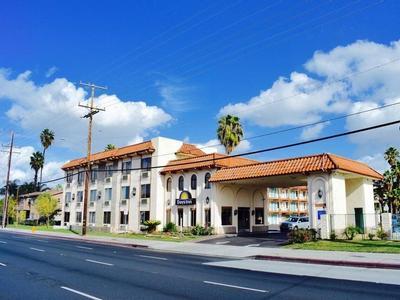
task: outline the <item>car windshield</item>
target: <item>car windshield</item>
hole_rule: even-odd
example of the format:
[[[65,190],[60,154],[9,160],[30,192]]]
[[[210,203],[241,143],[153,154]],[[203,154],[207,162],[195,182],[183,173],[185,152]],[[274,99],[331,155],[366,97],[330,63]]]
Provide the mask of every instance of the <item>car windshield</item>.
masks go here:
[[[287,220],[290,222],[297,222],[298,220],[298,218],[296,217],[292,217]]]

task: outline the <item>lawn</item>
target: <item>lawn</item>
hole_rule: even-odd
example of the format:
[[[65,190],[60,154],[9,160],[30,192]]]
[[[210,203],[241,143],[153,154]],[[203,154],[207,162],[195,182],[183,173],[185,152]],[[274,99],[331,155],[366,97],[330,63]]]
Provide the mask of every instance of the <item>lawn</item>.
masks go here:
[[[94,231],[89,231],[88,234],[89,236],[110,237],[126,238],[146,240],[170,241],[175,242],[181,242],[193,240],[199,238],[199,236],[185,235],[181,235],[177,233],[173,234],[168,234],[164,233],[156,232],[152,234],[146,234],[124,233],[119,233],[121,234],[114,233]],[[8,225],[9,228],[13,228],[32,231],[33,227],[34,227],[36,231],[51,232],[57,232],[65,234],[65,233],[70,234],[78,234],[77,232],[66,229],[55,229],[51,226],[47,227],[45,225],[41,226],[17,225]]]
[[[315,242],[309,242],[301,244],[290,244],[285,246],[285,248],[297,249],[308,250],[315,250],[338,251],[361,252],[380,253],[400,253],[400,241],[371,240],[340,240],[332,241],[324,240],[320,240]]]

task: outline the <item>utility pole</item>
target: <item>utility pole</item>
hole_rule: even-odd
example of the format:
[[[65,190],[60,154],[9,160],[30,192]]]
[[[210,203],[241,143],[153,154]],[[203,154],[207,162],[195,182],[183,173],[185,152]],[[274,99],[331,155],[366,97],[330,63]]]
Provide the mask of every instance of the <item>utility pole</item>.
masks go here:
[[[85,172],[84,192],[83,205],[82,228],[82,236],[86,235],[87,231],[87,221],[88,207],[89,185],[89,177],[91,173],[91,151],[92,135],[92,131],[93,115],[94,115],[101,111],[105,111],[105,109],[98,108],[94,106],[94,98],[96,89],[106,90],[107,87],[98,86],[92,83],[84,83],[80,82],[80,85],[87,87],[91,89],[91,95],[89,105],[79,104],[80,108],[81,107],[87,108],[89,110],[87,114],[82,117],[89,119],[88,129],[87,150],[87,166]]]
[[[11,140],[9,153],[8,162],[7,173],[6,180],[5,197],[3,205],[3,213],[2,224],[2,228],[5,228],[8,222],[7,223],[8,215],[8,203],[9,183],[10,173],[11,167],[11,163],[13,151],[14,136],[14,132],[11,132]]]

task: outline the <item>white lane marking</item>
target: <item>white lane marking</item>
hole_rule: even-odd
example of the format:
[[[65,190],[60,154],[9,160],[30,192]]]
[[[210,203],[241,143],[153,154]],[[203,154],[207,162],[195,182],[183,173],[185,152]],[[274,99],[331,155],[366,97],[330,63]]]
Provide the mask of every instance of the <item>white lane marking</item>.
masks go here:
[[[2,263],[0,263],[0,266],[6,267],[6,264]]]
[[[36,251],[41,252],[45,252],[45,250],[36,248],[30,247],[30,249]]]
[[[217,242],[214,244],[221,245],[226,244],[231,242],[229,241],[220,241],[222,242]]]
[[[0,241],[1,244],[6,244],[8,243],[4,241]]]
[[[261,245],[259,244],[250,244],[245,247],[258,247]]]
[[[114,266],[114,264],[103,262],[89,259],[85,259],[85,261],[93,263],[102,264],[100,265]]]
[[[74,246],[81,249],[93,250],[93,248],[82,246]]]
[[[102,299],[88,294],[83,292],[77,291],[79,290],[74,290],[74,289],[63,286],[62,286],[59,288],[72,292],[90,299],[97,300],[102,300]]]
[[[137,255],[140,257],[152,259],[163,260],[168,260],[167,258],[161,257],[152,256],[142,255]]]
[[[43,240],[37,239],[36,241],[48,243],[48,241],[47,240]]]
[[[221,286],[234,288],[246,290],[257,292],[264,293],[266,293],[270,291],[258,289],[246,287],[239,286],[227,284],[215,282],[209,281],[202,281],[207,284],[208,284]]]

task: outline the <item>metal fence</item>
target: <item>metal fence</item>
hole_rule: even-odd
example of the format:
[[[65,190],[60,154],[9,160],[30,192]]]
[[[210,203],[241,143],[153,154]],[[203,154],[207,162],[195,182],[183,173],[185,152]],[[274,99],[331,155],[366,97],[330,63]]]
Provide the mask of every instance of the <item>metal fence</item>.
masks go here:
[[[394,240],[400,240],[400,214],[392,214],[392,234],[391,239]]]

